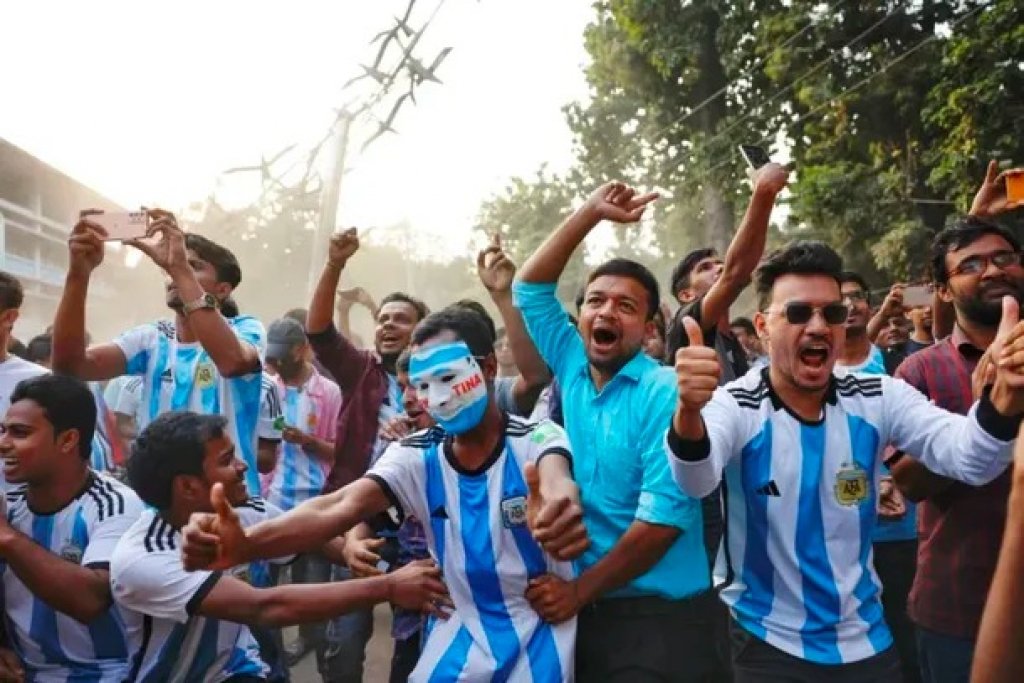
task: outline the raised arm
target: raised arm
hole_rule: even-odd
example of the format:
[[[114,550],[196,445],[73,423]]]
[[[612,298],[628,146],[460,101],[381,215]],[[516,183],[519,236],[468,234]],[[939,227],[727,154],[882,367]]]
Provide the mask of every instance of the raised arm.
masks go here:
[[[156,242],[133,240],[125,242],[143,252],[172,279],[182,303],[186,305],[200,300],[206,294],[197,279],[187,253],[185,235],[172,213],[157,209],[153,209],[148,212],[152,220],[146,237],[160,236]],[[250,342],[239,338],[219,310],[212,308],[201,308],[188,314],[188,322],[195,335],[222,377],[237,377],[258,371],[261,366],[259,349]]]
[[[778,195],[787,185],[789,172],[784,166],[770,162],[757,170],[752,177],[753,190],[747,209],[738,229],[733,238],[725,255],[722,273],[702,300],[700,321],[705,332],[714,328],[736,300],[747,285],[764,252],[770,218]]]
[[[514,305],[511,288],[517,267],[502,250],[500,235],[496,234],[491,245],[479,253],[477,261],[478,276],[498,309],[506,331],[509,344],[519,372],[513,391],[520,414],[530,414],[541,392],[551,382],[551,374],[529,334],[521,313]]]
[[[648,204],[658,197],[653,193],[637,196],[634,189],[619,182],[611,182],[602,186],[550,236],[542,244],[520,269],[517,279],[527,283],[552,283],[557,282],[574,252],[593,228],[604,219],[619,223],[634,223],[640,220]]]
[[[288,556],[318,549],[333,539],[344,534],[356,524],[388,509],[391,503],[379,484],[369,478],[361,478],[336,492],[311,499],[279,517],[243,529],[236,513],[227,501],[222,486],[215,485],[210,497],[216,513],[196,513],[183,530],[183,561],[186,569],[225,569],[257,560]]]
[[[52,363],[54,371],[71,375],[84,380],[107,380],[124,374],[126,369],[126,358],[120,348],[113,344],[103,344],[87,349],[85,315],[88,288],[92,273],[102,262],[104,255],[104,240],[106,233],[102,227],[88,220],[88,216],[99,213],[95,211],[85,211],[71,232],[69,239],[69,265],[64,288],[55,316],[52,338]]]
[[[1015,457],[1016,462],[1008,507],[1007,522],[997,564],[982,617],[973,661],[971,683],[1016,683],[1024,679],[1024,631],[1019,620],[1024,612],[1024,584],[1020,581],[1024,573],[1024,442],[1018,433]]]

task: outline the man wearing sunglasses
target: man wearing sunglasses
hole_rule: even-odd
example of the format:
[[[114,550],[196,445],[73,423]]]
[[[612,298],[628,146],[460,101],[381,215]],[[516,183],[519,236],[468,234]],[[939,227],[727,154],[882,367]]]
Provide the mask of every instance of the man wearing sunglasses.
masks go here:
[[[726,540],[717,560],[716,577],[725,580],[721,595],[734,616],[734,670],[737,683],[774,681],[899,683],[903,677],[879,598],[880,587],[872,565],[871,535],[877,520],[876,506],[883,454],[888,444],[915,454],[929,469],[978,486],[997,477],[1010,462],[1012,441],[1024,409],[1024,359],[1010,355],[968,417],[947,413],[905,383],[885,376],[833,374],[837,353],[844,342],[847,311],[840,291],[841,258],[821,242],[798,242],[767,257],[754,276],[759,309],[754,321],[760,336],[770,342],[770,365],[718,389],[720,366],[713,350],[701,347],[701,333],[693,321],[685,321],[692,344],[677,354],[678,405],[665,439],[674,480],[687,495],[704,496],[724,479],[727,504]],[[1009,298],[995,351],[1024,349],[1024,324],[1017,324],[1017,303]]]
[[[890,464],[896,481],[910,499],[920,501],[917,571],[908,603],[908,613],[916,628],[922,678],[926,683],[967,682],[969,678],[982,611],[995,569],[1006,518],[1012,474],[1009,470],[984,486],[970,486],[934,474],[911,457],[903,457]],[[1002,299],[1008,295],[1024,300],[1024,270],[1021,266],[1019,243],[1013,235],[987,220],[1007,209],[1005,187],[999,183],[993,166],[974,201],[970,215],[936,236],[932,246],[932,271],[939,296],[954,307],[956,324],[951,336],[909,357],[896,373],[941,407],[956,413],[967,413],[975,399],[971,378],[987,350],[991,354],[1002,314]]]

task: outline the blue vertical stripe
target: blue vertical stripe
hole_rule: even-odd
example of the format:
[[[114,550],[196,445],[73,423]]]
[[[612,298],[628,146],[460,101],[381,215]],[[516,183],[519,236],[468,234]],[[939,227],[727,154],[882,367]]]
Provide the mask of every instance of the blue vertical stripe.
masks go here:
[[[195,625],[190,619],[186,624],[176,624],[171,633],[158,654],[155,665],[141,676],[140,683],[166,683],[175,669],[182,654],[181,650],[190,627]]]
[[[33,597],[32,613],[29,631],[29,636],[38,646],[46,662],[68,666],[72,664],[61,647],[55,611],[48,605],[40,599]],[[47,550],[51,549],[54,520],[54,516],[34,516],[32,523],[32,537],[35,542]]]
[[[461,626],[447,649],[431,673],[427,683],[449,683],[458,679],[467,661],[469,650],[472,644],[472,638],[465,626]]]
[[[443,574],[446,567],[445,563],[446,519],[435,516],[434,512],[445,507],[446,497],[437,444],[432,444],[424,452],[424,459],[426,494],[430,527],[434,540],[436,560]],[[434,626],[436,617],[430,616],[426,621],[424,629],[424,643]]]
[[[535,623],[535,630],[531,635],[526,649],[534,683],[549,680],[556,681],[562,679],[557,648],[550,624],[538,619]],[[513,536],[529,578],[535,578],[547,573],[547,564],[542,549],[532,536],[527,526],[524,524],[512,526],[509,530]],[[502,487],[502,500],[519,497],[527,497],[528,491],[518,461],[506,446],[504,456]]]
[[[258,416],[262,392],[262,373],[258,372],[251,374],[224,379],[230,394],[230,409],[234,416],[233,435],[236,446],[248,468],[246,475],[247,488],[252,496],[260,496],[260,482],[257,465],[256,449]]]
[[[177,345],[174,362],[171,368],[174,379],[173,391],[171,400],[170,411],[182,411],[191,409],[191,395],[195,384],[197,368],[197,361],[201,353],[201,349],[197,347],[184,347]]]
[[[740,462],[743,497],[746,507],[746,544],[742,567],[733,567],[734,573],[740,576],[745,588],[733,607],[739,621],[744,628],[760,639],[765,640],[767,633],[762,621],[771,611],[774,598],[774,569],[768,554],[768,497],[755,492],[771,479],[772,425],[770,421],[765,423],[764,428],[742,449]]]
[[[817,663],[842,664],[842,658],[837,645],[838,637],[836,626],[841,620],[841,604],[826,545],[821,496],[821,486],[832,486],[832,482],[823,482],[822,476],[825,453],[826,429],[824,423],[814,426],[800,425],[801,473],[795,545],[795,552],[801,573],[806,619],[801,631],[805,657]]]
[[[850,436],[852,457],[857,466],[867,474],[869,485],[869,497],[859,503],[860,527],[860,550],[858,558],[860,576],[854,589],[854,596],[860,603],[857,614],[868,626],[868,638],[876,652],[881,652],[891,646],[893,639],[884,618],[878,587],[875,582],[869,565],[873,531],[877,520],[877,497],[874,482],[875,463],[880,445],[880,436],[875,428],[859,417],[848,414],[847,418]]]
[[[465,552],[467,580],[495,663],[495,673],[492,680],[499,683],[507,680],[518,658],[520,647],[518,636],[507,610],[498,574],[492,541],[487,476],[471,476],[459,475],[461,541]]]
[[[197,646],[192,658],[189,668],[184,680],[189,681],[200,681],[205,680],[217,658],[218,652],[220,620],[206,617],[202,632],[197,642]]]
[[[152,422],[161,412],[161,402],[163,390],[162,374],[168,367],[170,342],[164,335],[158,333],[156,337],[157,341],[157,350],[156,357],[151,367],[149,384],[150,394],[148,398],[148,422]]]
[[[296,496],[298,485],[299,447],[295,444],[282,441],[282,452],[283,456],[281,476],[281,497],[283,509],[288,510],[296,506]],[[298,423],[300,394],[295,387],[286,387],[283,411],[286,423],[290,426],[302,428]]]

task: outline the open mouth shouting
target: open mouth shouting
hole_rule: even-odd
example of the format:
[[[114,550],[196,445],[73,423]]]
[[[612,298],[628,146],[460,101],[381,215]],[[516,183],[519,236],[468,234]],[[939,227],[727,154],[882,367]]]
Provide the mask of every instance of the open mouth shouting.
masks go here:
[[[827,343],[818,341],[812,341],[803,344],[799,347],[798,356],[801,364],[812,371],[821,371],[826,369],[831,353],[831,347]]]
[[[591,329],[591,350],[595,353],[602,356],[613,354],[617,350],[619,341],[621,337],[620,333],[608,323],[600,322],[595,322]]]

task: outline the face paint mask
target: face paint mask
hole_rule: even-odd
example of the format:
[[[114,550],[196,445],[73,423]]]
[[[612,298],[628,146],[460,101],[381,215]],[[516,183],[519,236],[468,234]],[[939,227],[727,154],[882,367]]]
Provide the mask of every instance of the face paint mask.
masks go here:
[[[485,414],[488,402],[487,387],[482,370],[466,344],[460,341],[431,347],[414,352],[410,357],[409,377],[422,406],[447,433],[462,434],[477,426]]]

